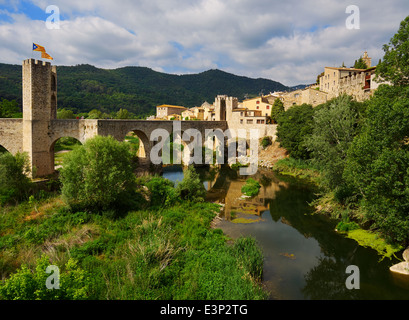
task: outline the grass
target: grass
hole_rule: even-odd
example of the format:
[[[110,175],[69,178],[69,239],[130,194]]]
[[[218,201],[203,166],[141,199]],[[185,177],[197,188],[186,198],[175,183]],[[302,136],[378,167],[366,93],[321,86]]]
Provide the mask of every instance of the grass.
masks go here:
[[[274,164],[274,171],[275,171],[283,175],[287,175],[295,177],[300,179],[307,180],[318,185],[319,181],[320,174],[319,170],[306,161],[289,157],[288,158],[282,159],[278,161]]]
[[[255,180],[251,178],[249,178],[246,180],[246,184],[241,188],[241,192],[245,195],[251,197],[255,196],[258,194],[261,187],[261,185]]]
[[[404,247],[398,246],[390,245],[382,238],[377,234],[363,229],[358,228],[346,232],[348,238],[352,239],[358,242],[362,246],[371,248],[377,251],[380,256],[382,261],[385,257],[390,259],[394,256],[396,258],[395,253],[400,252]]]
[[[185,202],[176,206],[159,210],[144,209],[130,212],[124,217],[114,219],[108,214],[97,214],[86,212],[71,212],[56,193],[42,199],[32,199],[17,206],[0,208],[0,279],[7,280],[25,264],[33,274],[40,258],[45,255],[52,264],[63,267],[72,259],[77,265],[80,271],[86,273],[90,281],[86,288],[86,298],[100,300],[111,299],[222,299],[241,300],[264,299],[266,294],[261,287],[263,256],[254,239],[241,237],[232,244],[227,243],[227,238],[220,229],[211,229],[210,224],[219,209],[217,205],[209,203],[193,203]]]

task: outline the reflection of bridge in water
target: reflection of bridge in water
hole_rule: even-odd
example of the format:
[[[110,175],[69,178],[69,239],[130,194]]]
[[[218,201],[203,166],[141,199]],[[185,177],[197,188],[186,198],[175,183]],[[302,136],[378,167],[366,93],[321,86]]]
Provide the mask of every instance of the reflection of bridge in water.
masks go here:
[[[211,180],[206,179],[207,185],[207,199],[208,201],[220,203],[224,205],[224,210],[225,218],[229,220],[233,216],[238,213],[260,217],[264,211],[269,210],[268,203],[275,198],[275,194],[283,188],[287,188],[288,184],[277,179],[272,171],[261,169],[259,169],[257,173],[250,177],[260,182],[261,186],[259,193],[257,196],[249,198],[243,197],[241,189],[246,182],[248,176],[241,176],[234,170],[226,168],[217,169]]]

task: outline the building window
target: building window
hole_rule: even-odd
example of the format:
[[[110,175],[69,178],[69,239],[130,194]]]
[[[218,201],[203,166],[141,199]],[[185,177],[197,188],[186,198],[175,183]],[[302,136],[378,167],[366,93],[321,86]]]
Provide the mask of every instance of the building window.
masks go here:
[[[261,101],[257,101],[256,104],[259,104],[260,102]]]
[[[247,122],[247,124],[253,124],[253,120],[252,119],[248,119]]]
[[[269,110],[270,106],[269,107],[267,104],[266,109]]]
[[[259,109],[259,106],[257,106],[256,109]]]
[[[240,124],[243,124],[243,119],[240,119]]]

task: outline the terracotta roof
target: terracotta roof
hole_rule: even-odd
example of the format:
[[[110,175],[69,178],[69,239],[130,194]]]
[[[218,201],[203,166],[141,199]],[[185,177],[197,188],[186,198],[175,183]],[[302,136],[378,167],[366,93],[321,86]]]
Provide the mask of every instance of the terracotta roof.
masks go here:
[[[185,107],[181,106],[167,105],[164,104],[164,105],[157,106],[157,108],[162,107],[173,108],[188,109]]]

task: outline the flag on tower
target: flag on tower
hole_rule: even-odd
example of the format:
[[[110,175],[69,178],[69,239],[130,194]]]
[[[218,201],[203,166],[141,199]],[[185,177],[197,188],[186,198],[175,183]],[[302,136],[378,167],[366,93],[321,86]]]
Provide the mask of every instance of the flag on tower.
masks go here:
[[[45,59],[48,59],[53,60],[53,59],[46,51],[44,47],[37,44],[33,43],[33,51],[36,51],[41,52],[41,57]]]
[[[43,53],[47,52],[46,51],[44,47],[37,44],[33,43],[33,51],[45,52]]]
[[[50,55],[45,52],[42,52],[41,55],[42,58],[53,60],[53,59]]]

